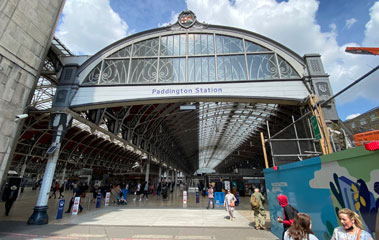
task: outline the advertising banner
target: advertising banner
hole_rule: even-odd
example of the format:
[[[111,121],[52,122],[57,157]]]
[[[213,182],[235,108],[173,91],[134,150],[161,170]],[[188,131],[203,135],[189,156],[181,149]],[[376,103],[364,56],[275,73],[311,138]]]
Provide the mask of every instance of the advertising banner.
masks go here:
[[[230,186],[230,181],[226,181],[224,182],[225,186],[226,191],[227,190],[231,189]]]
[[[187,204],[187,191],[183,191],[183,204]]]
[[[106,193],[105,202],[105,206],[109,206],[109,204],[110,194],[112,193],[108,192]]]
[[[76,215],[78,214],[80,199],[80,197],[75,197],[73,208],[72,213],[72,215]]]

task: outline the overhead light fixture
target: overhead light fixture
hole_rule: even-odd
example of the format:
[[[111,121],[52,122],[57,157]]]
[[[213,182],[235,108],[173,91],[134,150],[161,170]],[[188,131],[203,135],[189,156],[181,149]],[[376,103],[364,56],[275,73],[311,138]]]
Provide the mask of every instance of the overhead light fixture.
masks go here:
[[[196,108],[197,110],[196,105],[181,105],[180,108],[180,110],[196,110]]]
[[[16,121],[20,120],[21,119],[27,118],[28,116],[28,114],[18,114],[20,115],[16,115],[15,120]]]

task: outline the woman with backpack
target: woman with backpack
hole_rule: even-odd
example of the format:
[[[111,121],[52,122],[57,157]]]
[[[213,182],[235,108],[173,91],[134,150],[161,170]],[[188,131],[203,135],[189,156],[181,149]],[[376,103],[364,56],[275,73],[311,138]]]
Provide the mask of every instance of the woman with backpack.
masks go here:
[[[263,202],[265,199],[261,193],[260,192],[259,188],[255,188],[254,191],[255,191],[251,196],[250,202],[252,207],[252,211],[254,212],[255,222],[256,222],[255,226],[256,230],[262,229],[260,230],[265,230],[265,226],[266,214],[263,204]]]
[[[279,223],[283,223],[283,228],[284,230],[282,234],[282,239],[284,239],[284,234],[289,228],[293,223],[295,217],[298,212],[298,210],[289,204],[288,205],[288,200],[287,196],[283,195],[280,195],[276,198],[278,198],[279,203],[283,209],[283,217],[282,219],[279,215],[277,218],[277,220]]]

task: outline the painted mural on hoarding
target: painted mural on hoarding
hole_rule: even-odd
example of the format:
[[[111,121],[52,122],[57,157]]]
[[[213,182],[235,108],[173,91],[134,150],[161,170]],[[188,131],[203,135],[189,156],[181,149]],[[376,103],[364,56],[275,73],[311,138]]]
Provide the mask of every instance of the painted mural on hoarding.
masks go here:
[[[310,187],[315,188],[329,188],[336,216],[340,208],[348,208],[356,212],[361,218],[365,228],[374,238],[375,232],[379,230],[376,229],[379,206],[379,167],[378,160],[379,154],[370,154],[360,155],[359,153],[365,153],[363,147],[321,157],[321,169],[315,172],[315,177],[310,183]],[[334,225],[331,221],[325,219],[325,225],[327,229],[325,233],[325,239],[329,239],[333,233]]]
[[[329,240],[333,234],[333,229],[339,225],[337,214],[338,210],[342,208],[349,208],[358,213],[363,221],[365,229],[374,237],[376,230],[376,225],[379,225],[378,219],[379,199],[379,152],[366,152],[363,147],[351,149],[342,152],[315,158],[280,166],[278,172],[271,169],[265,169],[266,187],[271,219],[275,219],[279,216],[283,216],[283,211],[278,202],[277,197],[280,193],[287,195],[290,204],[296,207],[300,212],[304,212],[310,215],[312,219],[312,229],[317,237],[321,239]],[[271,230],[276,236],[281,237],[283,229],[282,225],[273,220]]]

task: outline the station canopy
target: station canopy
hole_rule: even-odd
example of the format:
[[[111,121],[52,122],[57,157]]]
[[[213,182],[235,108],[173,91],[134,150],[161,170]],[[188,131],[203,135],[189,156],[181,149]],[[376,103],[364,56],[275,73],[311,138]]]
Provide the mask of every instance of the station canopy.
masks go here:
[[[76,72],[76,81],[78,85],[69,107],[76,116],[104,129],[118,138],[124,147],[129,146],[143,155],[151,155],[154,160],[189,174],[212,171],[227,172],[237,168],[253,168],[262,169],[264,165],[260,132],[267,132],[267,122],[272,126],[272,135],[292,122],[291,116],[298,116],[310,91],[309,83],[305,82],[306,66],[304,59],[289,49],[271,39],[252,32],[236,28],[199,23],[192,12],[186,11],[179,16],[178,22],[172,25],[135,34],[113,43],[81,63]],[[84,166],[89,167],[97,161],[96,156],[90,156]],[[123,165],[111,161],[107,168],[123,169]],[[61,55],[67,64],[74,57]],[[137,157],[132,154],[131,162],[135,162]],[[129,161],[126,157],[123,161]]]

